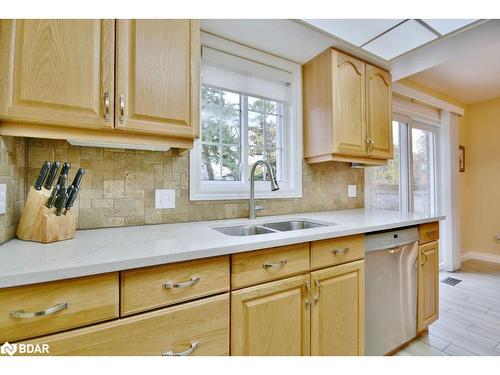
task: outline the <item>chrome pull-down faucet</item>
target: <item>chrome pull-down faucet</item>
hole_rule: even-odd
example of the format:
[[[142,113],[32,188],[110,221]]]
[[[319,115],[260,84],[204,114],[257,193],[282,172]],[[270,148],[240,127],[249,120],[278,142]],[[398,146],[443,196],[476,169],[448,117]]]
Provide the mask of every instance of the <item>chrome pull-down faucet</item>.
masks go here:
[[[255,171],[258,165],[264,165],[267,169],[270,176],[271,191],[279,190],[279,186],[276,179],[275,173],[271,165],[267,161],[263,160],[257,160],[252,167],[250,175],[251,182],[250,191],[249,215],[249,219],[255,219],[256,215],[255,198]]]

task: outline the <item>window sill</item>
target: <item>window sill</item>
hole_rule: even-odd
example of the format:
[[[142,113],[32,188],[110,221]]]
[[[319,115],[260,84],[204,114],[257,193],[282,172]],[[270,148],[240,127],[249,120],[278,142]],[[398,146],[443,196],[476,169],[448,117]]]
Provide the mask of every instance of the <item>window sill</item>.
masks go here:
[[[250,199],[250,192],[234,192],[236,193],[224,192],[217,193],[215,192],[205,193],[199,192],[201,193],[190,193],[190,201],[213,200],[213,201],[224,200],[246,200]],[[255,199],[279,199],[302,198],[302,191],[279,191],[273,192],[269,191],[267,192],[263,191],[259,192],[255,191]]]

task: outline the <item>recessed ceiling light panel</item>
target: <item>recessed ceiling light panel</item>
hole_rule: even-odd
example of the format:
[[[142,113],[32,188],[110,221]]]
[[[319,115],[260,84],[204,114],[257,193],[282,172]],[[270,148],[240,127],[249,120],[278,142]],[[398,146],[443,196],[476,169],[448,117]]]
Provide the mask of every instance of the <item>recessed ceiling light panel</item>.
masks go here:
[[[335,36],[357,46],[360,46],[393,27],[402,22],[404,20],[388,19],[304,19],[303,21],[319,29]]]
[[[445,35],[456,30],[457,30],[474,22],[478,19],[421,19],[426,23],[442,35]]]
[[[437,38],[435,34],[415,20],[409,20],[396,27],[365,45],[362,48],[374,54],[387,60],[390,60],[402,54],[418,47]]]

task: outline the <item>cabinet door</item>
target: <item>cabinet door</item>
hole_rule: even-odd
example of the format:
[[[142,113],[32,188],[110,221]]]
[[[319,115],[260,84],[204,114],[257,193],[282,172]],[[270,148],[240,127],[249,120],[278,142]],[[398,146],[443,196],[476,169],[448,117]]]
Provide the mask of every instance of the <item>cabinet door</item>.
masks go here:
[[[114,20],[1,20],[0,25],[0,100],[0,116],[7,120],[24,121],[91,128],[111,128],[113,124],[114,68]]]
[[[199,126],[199,95],[200,56],[199,21],[191,20],[118,20],[117,25],[117,61],[116,128],[121,130],[191,138],[198,136]]]
[[[313,293],[313,301],[311,315],[311,355],[364,355],[364,259],[311,273]]]
[[[427,328],[430,324],[437,320],[439,316],[439,263],[438,242],[432,242],[419,247],[419,261],[418,284],[418,300],[417,323],[417,329],[420,332]]]
[[[332,68],[337,71],[333,76],[334,98],[333,96],[334,110],[334,153],[356,156],[366,156],[366,121],[365,98],[365,64],[361,61],[349,56],[336,51],[332,51],[338,57],[332,60],[337,64]]]
[[[371,158],[385,159],[389,159],[393,158],[392,125],[392,115],[391,100],[392,96],[391,77],[389,73],[376,67],[366,64],[367,123],[367,136],[371,141],[371,145],[368,145],[368,153]]]
[[[301,275],[232,292],[231,301],[231,355],[309,355],[310,335],[310,309],[309,303],[310,293],[308,275]]]
[[[28,341],[29,344],[49,344],[50,355],[163,355],[229,355],[229,294],[225,294],[133,316],[109,322]]]

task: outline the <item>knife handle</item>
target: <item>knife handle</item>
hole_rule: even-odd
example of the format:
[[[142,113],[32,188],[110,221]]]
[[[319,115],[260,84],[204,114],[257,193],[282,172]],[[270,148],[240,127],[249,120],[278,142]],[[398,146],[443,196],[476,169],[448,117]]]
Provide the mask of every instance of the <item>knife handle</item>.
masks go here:
[[[59,178],[57,182],[57,185],[60,185],[62,188],[63,184],[61,183],[61,179],[63,175],[66,175],[66,180],[69,173],[70,167],[71,169],[71,165],[69,162],[65,162],[62,167]]]
[[[39,191],[41,188],[46,178],[50,168],[51,164],[49,161],[45,161],[42,166],[38,177],[34,185],[34,188]]]
[[[56,215],[59,216],[61,215],[64,207],[65,207],[68,197],[68,193],[66,192],[63,193],[65,194],[61,194],[60,199],[60,203],[59,201],[57,207],[56,211]]]
[[[75,175],[74,179],[72,183],[72,186],[76,187],[74,188],[79,188],[79,186],[81,182],[81,180],[85,173],[85,169],[81,168],[80,167]]]
[[[46,204],[46,206],[50,209],[52,208],[55,202],[57,197],[60,190],[60,186],[58,185],[56,185],[53,189],[51,195]]]
[[[69,190],[71,190],[68,195],[69,195],[68,199],[66,203],[66,211],[70,209],[73,205],[76,199],[77,193],[78,195],[79,188],[72,185]],[[65,213],[66,215],[66,212]]]
[[[64,188],[66,184],[67,180],[67,174],[61,174],[59,177],[57,184],[58,185],[62,188]]]
[[[47,190],[50,190],[52,187],[52,185],[57,175],[58,170],[60,166],[60,162],[55,160],[51,167],[44,186]]]

